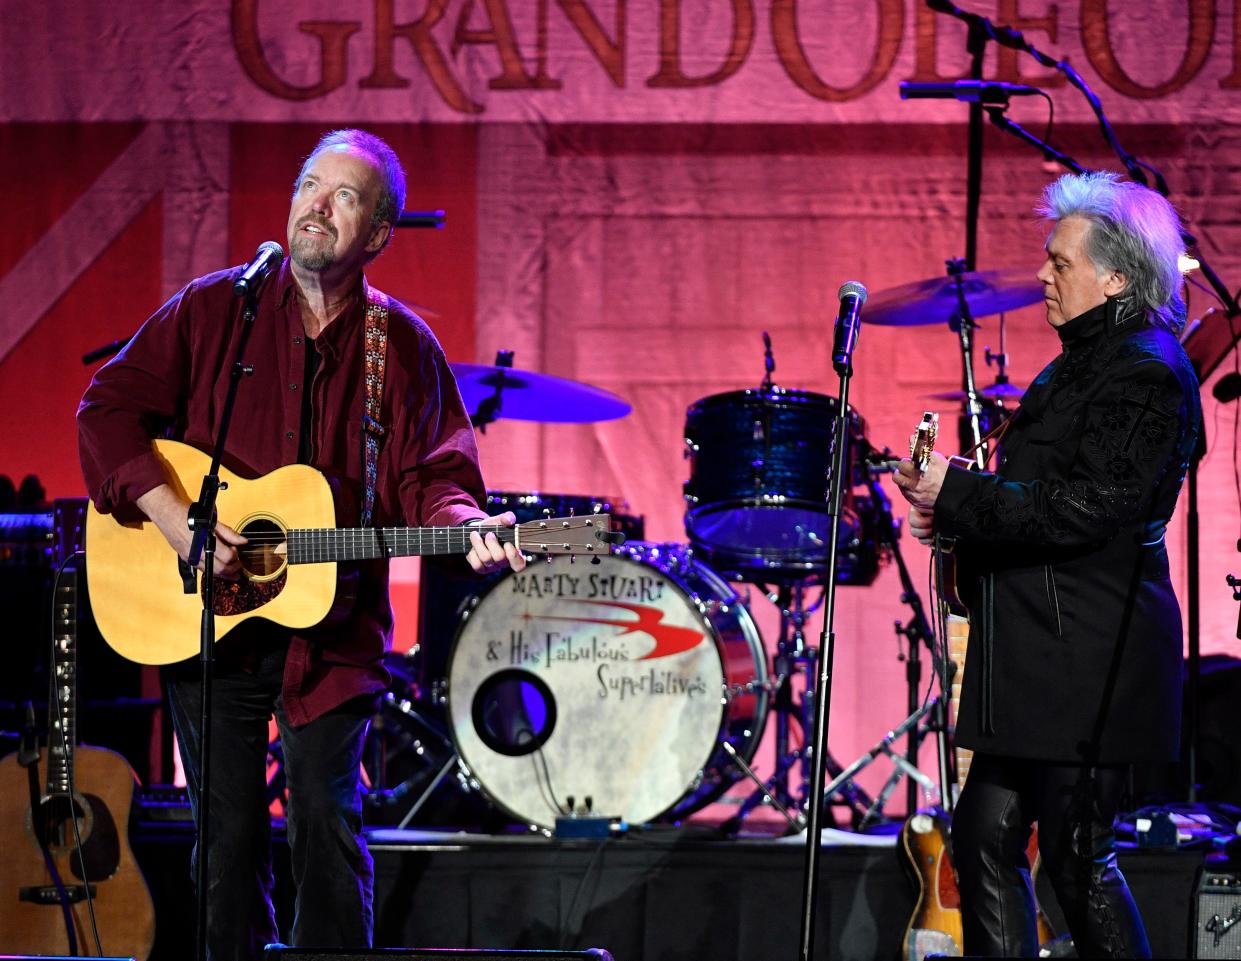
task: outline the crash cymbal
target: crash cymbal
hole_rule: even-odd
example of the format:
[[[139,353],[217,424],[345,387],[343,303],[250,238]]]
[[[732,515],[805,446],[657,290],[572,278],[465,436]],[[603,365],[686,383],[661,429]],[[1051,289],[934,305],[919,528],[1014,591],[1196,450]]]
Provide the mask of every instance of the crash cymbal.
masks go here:
[[[594,386],[560,377],[508,367],[461,363],[452,363],[452,368],[465,403],[476,425],[499,419],[511,419],[555,423],[584,423],[615,419],[627,415],[632,409],[631,405],[610,392]]]
[[[980,398],[992,400],[1016,400],[1025,394],[1025,388],[1005,382],[992,384],[978,389],[977,393]],[[959,401],[966,399],[965,390],[953,390],[923,395],[930,399]]]
[[[911,283],[881,291],[870,297],[862,313],[862,321],[876,325],[907,326],[946,323],[958,312],[958,301],[954,277],[942,276]],[[969,309],[974,319],[1036,303],[1043,299],[1043,287],[1030,268],[1009,268],[1001,270],[967,272],[960,275]]]

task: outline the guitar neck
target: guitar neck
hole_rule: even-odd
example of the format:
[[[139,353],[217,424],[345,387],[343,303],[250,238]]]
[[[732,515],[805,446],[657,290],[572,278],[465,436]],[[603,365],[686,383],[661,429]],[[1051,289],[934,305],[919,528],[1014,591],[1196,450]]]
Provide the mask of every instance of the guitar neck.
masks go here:
[[[354,561],[384,558],[468,553],[471,548],[470,532],[483,532],[477,527],[459,527],[337,528],[307,529],[292,529],[287,532],[287,559],[290,564]],[[516,529],[511,527],[488,527],[485,531],[494,532],[501,543],[516,543]]]
[[[60,574],[57,580],[54,615],[52,664],[54,675],[54,696],[49,708],[48,762],[46,788],[47,796],[72,796],[74,780],[74,751],[76,743],[76,697],[77,571],[70,563]]]

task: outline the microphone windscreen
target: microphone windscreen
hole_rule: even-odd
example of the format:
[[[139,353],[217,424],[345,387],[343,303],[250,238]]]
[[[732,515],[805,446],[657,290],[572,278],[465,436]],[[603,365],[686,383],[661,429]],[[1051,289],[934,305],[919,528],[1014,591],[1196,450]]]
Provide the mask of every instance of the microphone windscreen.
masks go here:
[[[839,289],[837,298],[843,300],[848,294],[854,294],[858,296],[859,300],[859,305],[864,305],[868,296],[868,292],[865,286],[859,282],[855,281],[846,281]]]

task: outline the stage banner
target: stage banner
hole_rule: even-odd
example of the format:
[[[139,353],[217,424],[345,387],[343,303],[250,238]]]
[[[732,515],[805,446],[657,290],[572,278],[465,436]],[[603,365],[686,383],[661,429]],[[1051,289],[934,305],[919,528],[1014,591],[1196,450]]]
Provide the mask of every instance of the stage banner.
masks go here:
[[[895,96],[899,81],[951,81],[967,72],[965,24],[914,0],[411,0],[187,0],[169,5],[130,0],[91,4],[6,0],[0,42],[0,119],[41,122],[71,120],[288,121],[349,119],[353,122],[481,121],[665,123],[828,123],[957,121],[964,109],[955,103],[906,103]],[[1114,121],[1177,123],[1241,120],[1241,59],[1236,0],[1154,0],[1138,4],[1107,0],[996,0],[965,6],[1019,32],[1053,59],[1069,61],[1108,103]],[[1039,66],[1024,52],[992,43],[984,68],[988,79],[1036,86],[1056,94],[1058,120],[1090,119],[1084,98],[1066,91],[1064,74]],[[1021,112],[1045,121],[1046,105],[1038,101]]]

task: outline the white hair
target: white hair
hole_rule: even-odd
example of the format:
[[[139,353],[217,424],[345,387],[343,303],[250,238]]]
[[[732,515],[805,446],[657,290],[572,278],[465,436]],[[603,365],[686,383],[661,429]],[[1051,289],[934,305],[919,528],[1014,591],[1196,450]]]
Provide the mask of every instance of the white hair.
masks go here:
[[[1133,182],[1123,181],[1113,172],[1092,172],[1080,175],[1066,174],[1047,187],[1035,212],[1048,219],[1057,221],[1073,215],[1090,223],[1084,239],[1084,250],[1099,274],[1115,269],[1126,277],[1125,293],[1145,309],[1151,322],[1179,335],[1185,323],[1186,309],[1181,294],[1182,277],[1178,261],[1184,251],[1180,219],[1170,202],[1157,192]]]

